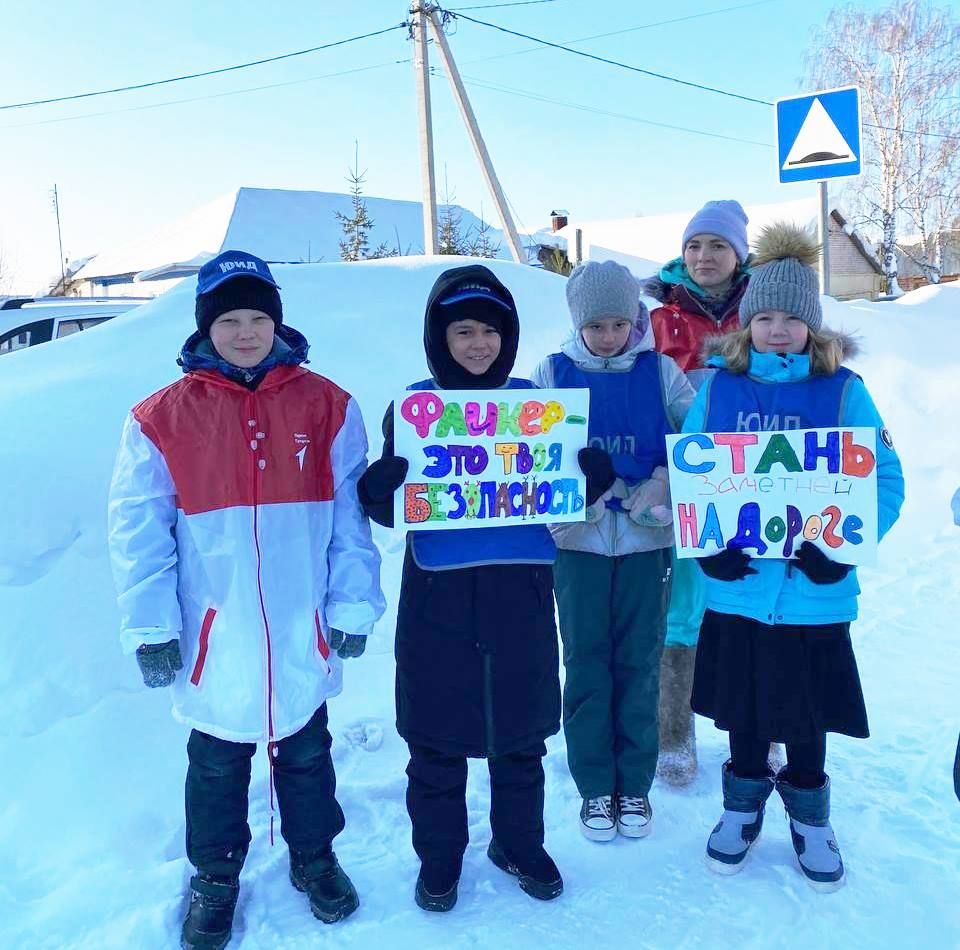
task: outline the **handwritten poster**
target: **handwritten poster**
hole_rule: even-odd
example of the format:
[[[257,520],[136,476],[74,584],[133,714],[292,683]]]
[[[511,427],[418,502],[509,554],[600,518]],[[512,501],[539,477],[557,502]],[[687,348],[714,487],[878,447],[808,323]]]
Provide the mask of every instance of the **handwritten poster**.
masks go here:
[[[710,556],[725,548],[742,548],[753,558],[791,558],[804,540],[812,541],[832,559],[847,564],[875,563],[877,543],[876,431],[868,426],[767,432],[701,433],[666,436],[677,555],[682,558]]]
[[[406,482],[395,495],[395,525],[410,530],[456,529],[583,521],[585,517],[585,481],[576,456],[587,443],[589,389],[537,390],[479,390],[405,391],[394,403],[394,452],[410,461]]]

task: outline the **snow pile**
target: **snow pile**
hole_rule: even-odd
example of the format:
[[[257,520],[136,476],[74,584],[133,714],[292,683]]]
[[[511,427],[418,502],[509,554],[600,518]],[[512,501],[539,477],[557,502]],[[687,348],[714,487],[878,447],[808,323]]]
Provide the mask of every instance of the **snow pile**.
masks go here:
[[[767,828],[749,867],[734,881],[711,876],[701,861],[705,838],[719,814],[719,768],[725,756],[724,735],[700,721],[701,775],[687,792],[653,788],[656,828],[650,840],[591,844],[576,830],[577,794],[567,772],[562,735],[550,741],[547,761],[547,839],[568,886],[554,905],[535,904],[485,859],[488,799],[483,762],[470,765],[471,841],[457,910],[440,920],[420,912],[411,901],[416,869],[404,804],[406,749],[393,728],[392,608],[363,658],[347,665],[345,693],[330,705],[340,796],[349,823],[336,848],[362,896],[359,914],[329,935],[341,947],[367,947],[386,938],[390,948],[593,946],[719,946],[759,947],[957,945],[960,924],[956,900],[960,835],[948,772],[958,723],[956,678],[960,648],[953,633],[960,608],[960,534],[950,523],[949,498],[960,477],[960,447],[948,428],[960,393],[954,350],[960,287],[941,286],[911,293],[895,304],[825,302],[829,324],[860,333],[866,351],[858,363],[904,458],[909,494],[904,516],[881,549],[879,568],[863,572],[863,615],[854,632],[874,735],[868,742],[831,738],[828,765],[834,784],[835,824],[849,869],[849,886],[832,896],[815,895],[799,877],[779,805],[771,802]],[[178,376],[175,353],[193,326],[191,281],[151,303],[84,334],[2,357],[0,411],[6,427],[0,450],[6,504],[0,546],[0,630],[2,637],[0,750],[7,784],[0,811],[0,946],[92,950],[176,946],[185,880],[182,803],[186,735],[169,715],[166,692],[143,689],[133,659],[120,656],[113,593],[105,547],[105,499],[121,423],[130,405]],[[455,261],[410,258],[361,264],[278,266],[287,320],[312,340],[311,366],[357,395],[377,453],[382,409],[403,385],[426,374],[421,343],[424,299],[438,272]],[[245,871],[233,948],[312,947],[327,934],[286,880],[284,846],[269,847],[265,761],[258,756],[250,798],[254,842]],[[492,266],[517,297],[523,328],[517,373],[528,372],[568,328],[563,279],[539,270],[496,261]],[[377,528],[388,604],[396,605],[403,538]]]

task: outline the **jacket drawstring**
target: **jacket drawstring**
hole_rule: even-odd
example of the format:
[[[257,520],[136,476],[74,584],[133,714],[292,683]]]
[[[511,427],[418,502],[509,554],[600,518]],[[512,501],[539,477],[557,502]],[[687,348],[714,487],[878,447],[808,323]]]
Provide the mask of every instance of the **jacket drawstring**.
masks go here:
[[[276,810],[275,797],[274,760],[278,753],[278,743],[275,741],[269,741],[267,745],[267,751],[269,778],[270,829],[270,846],[273,847],[275,842],[274,831],[274,822]]]

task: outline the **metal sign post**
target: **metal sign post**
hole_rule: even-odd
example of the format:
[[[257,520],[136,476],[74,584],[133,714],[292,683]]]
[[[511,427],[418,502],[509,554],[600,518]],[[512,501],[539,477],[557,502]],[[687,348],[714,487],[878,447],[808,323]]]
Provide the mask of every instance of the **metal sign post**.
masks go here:
[[[776,138],[779,182],[783,183],[819,181],[819,237],[822,248],[820,266],[821,292],[828,296],[830,292],[829,209],[827,180],[831,179],[860,176],[862,169],[862,129],[859,88],[850,86],[781,98],[775,102]]]

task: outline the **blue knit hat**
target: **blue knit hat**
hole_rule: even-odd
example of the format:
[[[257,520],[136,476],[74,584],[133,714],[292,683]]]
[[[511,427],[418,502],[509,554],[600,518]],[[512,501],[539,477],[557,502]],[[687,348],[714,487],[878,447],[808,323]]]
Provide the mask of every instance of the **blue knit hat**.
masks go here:
[[[740,264],[745,261],[749,252],[747,233],[746,229],[748,218],[743,208],[737,200],[728,199],[724,200],[709,201],[693,216],[683,233],[681,253],[685,251],[688,242],[694,237],[701,234],[714,234],[728,242],[733,249]]]

